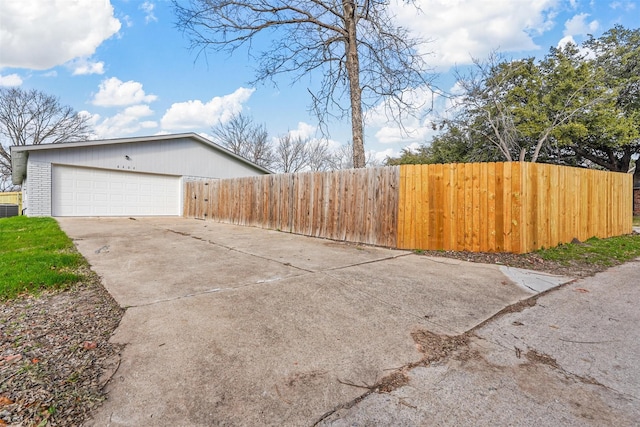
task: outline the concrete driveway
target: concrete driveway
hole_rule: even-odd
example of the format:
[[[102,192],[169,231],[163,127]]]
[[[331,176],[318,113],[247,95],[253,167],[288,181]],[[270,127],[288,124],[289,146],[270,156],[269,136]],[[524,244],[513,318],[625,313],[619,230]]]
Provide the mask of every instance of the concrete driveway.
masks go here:
[[[422,356],[411,335],[424,330],[438,334],[455,335],[465,332],[511,304],[532,295],[533,291],[513,283],[498,267],[416,255],[410,252],[345,244],[272,231],[178,218],[59,218],[60,226],[74,241],[116,301],[128,310],[111,341],[126,344],[119,368],[107,386],[109,397],[89,425],[107,426],[312,425],[324,415],[360,397],[365,389],[404,365],[420,360]]]

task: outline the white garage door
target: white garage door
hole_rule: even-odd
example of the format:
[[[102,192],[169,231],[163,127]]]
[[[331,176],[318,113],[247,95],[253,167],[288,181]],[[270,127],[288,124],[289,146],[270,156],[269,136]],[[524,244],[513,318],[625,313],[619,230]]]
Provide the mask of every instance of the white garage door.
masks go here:
[[[120,171],[54,165],[52,172],[52,216],[142,216],[167,215],[171,216],[180,215],[180,198],[181,192],[180,177]]]

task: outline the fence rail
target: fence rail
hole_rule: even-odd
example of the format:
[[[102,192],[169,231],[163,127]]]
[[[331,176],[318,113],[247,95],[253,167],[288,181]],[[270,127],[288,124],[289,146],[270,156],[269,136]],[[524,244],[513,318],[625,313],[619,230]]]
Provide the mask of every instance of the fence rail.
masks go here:
[[[19,215],[23,214],[22,213],[22,192],[0,192],[0,204],[17,204],[19,207]]]
[[[524,253],[543,247],[551,247],[577,238],[582,241],[592,236],[603,237],[630,233],[632,229],[632,175],[541,164],[513,162],[433,165],[411,165],[327,172],[287,174],[217,180],[186,182],[185,188],[184,216],[274,229],[312,236],[405,249],[433,249]]]

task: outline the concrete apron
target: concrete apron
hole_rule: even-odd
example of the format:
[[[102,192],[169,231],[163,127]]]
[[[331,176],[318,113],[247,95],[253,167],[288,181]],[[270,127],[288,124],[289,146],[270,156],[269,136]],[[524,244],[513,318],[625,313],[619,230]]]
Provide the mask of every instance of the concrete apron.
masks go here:
[[[465,332],[511,304],[531,296],[536,290],[527,274],[527,286],[518,286],[504,274],[514,273],[496,266],[421,256],[407,252],[347,244],[272,231],[178,218],[59,218],[62,229],[73,239],[116,301],[127,310],[111,341],[126,344],[119,368],[107,386],[108,400],[95,412],[89,425],[110,426],[181,425],[311,425],[325,414],[365,393],[362,387],[371,386],[395,370],[422,357],[410,333],[423,329],[439,334],[456,335]],[[545,276],[544,283],[561,283],[570,279]]]

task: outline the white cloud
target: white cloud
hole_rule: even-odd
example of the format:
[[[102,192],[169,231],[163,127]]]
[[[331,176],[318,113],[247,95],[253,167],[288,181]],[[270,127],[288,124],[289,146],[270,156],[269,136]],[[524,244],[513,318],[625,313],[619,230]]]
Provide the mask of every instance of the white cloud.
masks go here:
[[[558,48],[563,48],[569,44],[578,45],[573,36],[569,35],[562,38],[561,38],[557,45]]]
[[[560,4],[560,0],[515,1],[509,0],[416,0],[417,9],[411,3],[397,0],[393,8],[397,16],[398,23],[404,26],[422,38],[433,41],[423,46],[424,53],[434,52],[427,60],[429,64],[440,70],[445,70],[454,65],[470,64],[472,58],[485,58],[492,50],[509,51],[523,51],[539,49],[531,36],[542,34],[553,27],[556,11]]]
[[[436,133],[427,121],[418,122],[417,120],[407,124],[402,128],[393,124],[382,126],[375,134],[376,139],[383,144],[418,143],[423,143]]]
[[[372,152],[373,157],[374,157],[377,162],[382,163],[386,160],[387,157],[396,157],[400,154],[393,149],[389,148],[382,151],[376,151]]]
[[[153,111],[146,105],[134,105],[126,108],[122,111],[111,117],[103,117],[98,114],[91,114],[85,111],[80,113],[87,116],[94,129],[95,137],[99,139],[113,138],[117,138],[135,135],[138,132],[143,129],[152,129],[158,126],[157,122],[148,120],[140,120],[146,117],[153,115]]]
[[[144,129],[156,128],[158,125],[159,124],[155,121],[144,121],[140,122],[140,127]]]
[[[6,87],[19,86],[23,83],[22,79],[19,75],[14,73],[15,74],[4,75],[0,75],[0,87]]]
[[[297,128],[288,132],[292,138],[299,138],[303,139],[312,138],[316,133],[316,127],[307,123],[303,122],[299,122]]]
[[[54,1],[28,0],[19,1],[0,1],[0,14],[2,21],[0,28],[0,44],[2,51],[0,58],[0,67],[28,68],[42,70],[63,64],[72,59],[92,55],[101,43],[119,31],[121,24],[113,15],[114,11],[109,0],[77,0],[73,1],[59,0]]]
[[[129,15],[126,15],[122,18],[127,28],[129,28],[133,27],[134,24],[133,21]]]
[[[124,110],[124,114],[128,116],[135,117],[139,118],[149,116],[153,114],[153,112],[148,105],[140,104],[141,105],[136,105],[128,107]]]
[[[615,1],[613,2],[608,6],[614,10],[620,9],[626,11],[630,11],[635,9],[636,5],[633,1]]]
[[[86,58],[79,58],[69,62],[68,66],[73,69],[72,75],[81,75],[100,74],[104,74],[104,62],[100,61],[95,62],[90,60]]]
[[[215,97],[205,103],[200,100],[192,100],[172,104],[161,119],[161,126],[163,130],[195,130],[200,128],[212,126],[219,122],[223,123],[229,120],[233,115],[241,112],[243,108],[243,104],[248,100],[255,90],[241,87],[232,93],[221,97]]]
[[[592,20],[591,22],[587,22],[587,19],[590,15],[586,13],[582,13],[574,16],[570,19],[565,22],[563,32],[564,36],[574,36],[591,34],[599,28],[599,24],[597,20]]]
[[[140,5],[139,8],[145,12],[145,23],[153,22],[157,22],[158,20],[154,13],[155,6],[156,5],[149,1],[146,1]]]
[[[397,106],[389,102],[383,102],[370,109],[365,112],[365,120],[367,125],[378,126],[386,124],[398,117],[404,120],[409,117],[409,112],[412,117],[421,117],[429,113],[440,97],[431,87],[425,85],[405,90],[402,94],[402,100],[407,104],[412,106],[408,111],[404,106],[405,112],[400,111]]]
[[[151,94],[147,95],[143,89],[143,85],[139,82],[131,81],[123,82],[116,77],[112,77],[101,82],[99,86],[99,91],[95,96],[92,103],[98,106],[121,106],[142,103],[149,103],[156,100],[157,96]]]
[[[402,98],[415,107],[408,112],[401,112],[389,104],[380,104],[366,112],[366,123],[368,127],[376,130],[374,135],[378,142],[384,144],[394,144],[418,141],[422,142],[433,133],[431,124],[434,120],[434,109],[445,110],[447,100],[436,93],[429,87],[424,86],[405,91]],[[401,124],[396,121],[399,116]]]

